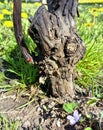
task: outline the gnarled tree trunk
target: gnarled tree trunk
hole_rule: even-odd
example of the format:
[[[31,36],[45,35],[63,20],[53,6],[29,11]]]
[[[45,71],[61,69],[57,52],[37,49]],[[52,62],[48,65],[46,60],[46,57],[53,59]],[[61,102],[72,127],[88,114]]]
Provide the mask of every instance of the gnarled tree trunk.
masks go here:
[[[83,58],[85,51],[85,46],[83,42],[76,32],[76,28],[75,23],[74,16],[77,12],[78,15],[78,1],[76,0],[47,0],[47,3],[48,9],[43,5],[37,10],[35,14],[33,19],[31,21],[31,25],[29,29],[29,34],[34,41],[36,42],[39,53],[40,53],[38,57],[37,64],[41,70],[45,73],[46,77],[50,80],[51,86],[51,94],[54,96],[64,96],[68,93],[71,97],[74,96],[74,90],[75,92],[74,85],[74,81],[75,65],[79,60]]]

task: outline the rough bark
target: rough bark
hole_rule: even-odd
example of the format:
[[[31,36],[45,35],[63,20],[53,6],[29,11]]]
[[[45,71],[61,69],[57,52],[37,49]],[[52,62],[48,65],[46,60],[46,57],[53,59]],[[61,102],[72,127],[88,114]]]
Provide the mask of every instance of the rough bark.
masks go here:
[[[83,58],[85,51],[85,46],[83,42],[79,36],[78,35],[76,29],[74,17],[77,12],[78,15],[78,1],[76,0],[47,0],[48,9],[48,11],[44,5],[43,5],[37,10],[31,22],[31,25],[28,31],[30,36],[35,42],[39,51],[40,52],[38,57],[37,64],[41,70],[45,73],[46,77],[50,80],[51,86],[51,94],[54,96],[65,96],[65,94],[68,94],[73,97],[75,92],[74,85],[75,64],[81,59]]]

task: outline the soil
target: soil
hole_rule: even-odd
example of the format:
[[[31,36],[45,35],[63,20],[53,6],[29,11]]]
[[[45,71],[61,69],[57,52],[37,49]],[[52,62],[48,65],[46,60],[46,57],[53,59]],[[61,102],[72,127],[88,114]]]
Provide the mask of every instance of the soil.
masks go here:
[[[76,125],[72,126],[69,124],[69,120],[67,120],[67,115],[68,115],[63,109],[63,103],[66,102],[70,102],[70,100],[68,101],[68,96],[65,96],[65,98],[58,98],[48,97],[41,94],[41,92],[37,94],[40,96],[36,96],[32,97],[32,102],[30,103],[28,98],[26,96],[22,95],[21,94],[18,98],[16,95],[16,93],[8,95],[2,93],[0,96],[0,112],[1,114],[5,114],[8,119],[10,120],[14,120],[14,121],[18,120],[21,122],[19,127],[18,130],[39,130],[40,128],[43,130],[83,130],[87,127],[91,126],[93,130],[97,130],[99,125],[100,115],[101,111],[102,113],[103,105],[103,101],[98,102],[98,103],[88,107],[87,102],[89,98],[82,96],[76,96],[74,100],[76,102],[77,102],[81,104],[78,110],[79,112],[85,120],[86,121],[80,122],[79,121]],[[23,104],[27,103],[28,101],[28,105],[21,107]],[[90,118],[86,116],[91,115],[92,117]]]

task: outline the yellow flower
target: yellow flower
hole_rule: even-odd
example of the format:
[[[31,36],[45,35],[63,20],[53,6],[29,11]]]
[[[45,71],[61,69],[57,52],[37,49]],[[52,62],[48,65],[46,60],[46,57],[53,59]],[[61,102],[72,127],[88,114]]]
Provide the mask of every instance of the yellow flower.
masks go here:
[[[101,12],[103,12],[103,8],[101,8],[97,9]]]
[[[6,9],[2,9],[2,13],[4,14],[8,13],[8,10]]]
[[[98,11],[98,8],[93,8],[91,9],[93,12]]]
[[[93,14],[95,17],[99,15],[97,14],[99,13],[95,12]]]
[[[39,7],[40,5],[41,7],[41,3],[39,2],[35,2],[35,6]]]
[[[7,9],[3,9],[2,12],[4,14],[5,14],[9,11]]]
[[[13,13],[9,11],[8,12],[7,14],[10,15]]]
[[[11,15],[13,13],[7,10],[8,9],[3,9],[2,12],[4,14]]]
[[[94,23],[86,23],[85,25],[86,27],[90,27],[94,26]]]
[[[94,12],[98,11],[98,8],[91,8],[93,9],[89,9],[88,12],[92,14]]]
[[[21,13],[21,17],[24,18],[28,18],[28,17],[27,13]]]
[[[4,21],[3,26],[6,27],[13,27],[13,22],[11,21]]]
[[[79,3],[102,3],[103,1],[103,0],[79,0]]]
[[[0,20],[4,19],[4,15],[2,14],[0,14]]]

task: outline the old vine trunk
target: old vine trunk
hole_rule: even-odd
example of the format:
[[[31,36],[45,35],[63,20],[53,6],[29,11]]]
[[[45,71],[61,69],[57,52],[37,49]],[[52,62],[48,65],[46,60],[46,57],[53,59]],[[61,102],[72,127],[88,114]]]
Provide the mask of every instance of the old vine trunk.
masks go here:
[[[76,32],[76,28],[75,23],[74,16],[77,12],[78,15],[78,1],[76,0],[47,0],[47,3],[48,9],[46,9],[45,5],[42,5],[36,12],[33,19],[31,21],[31,25],[29,29],[29,34],[31,37],[35,42],[39,51],[39,55],[36,60],[35,62],[38,66],[41,71],[44,72],[45,76],[49,79],[51,87],[50,86],[51,94],[54,96],[64,96],[67,94],[73,97],[75,92],[74,85],[75,64],[81,59],[83,58],[85,51],[85,46],[83,42]]]

